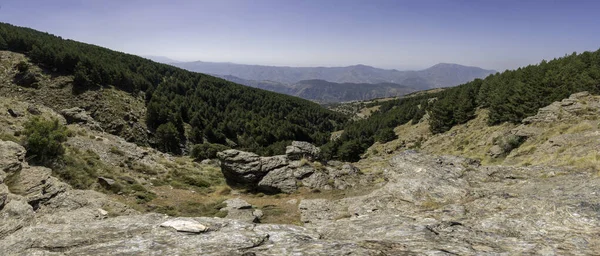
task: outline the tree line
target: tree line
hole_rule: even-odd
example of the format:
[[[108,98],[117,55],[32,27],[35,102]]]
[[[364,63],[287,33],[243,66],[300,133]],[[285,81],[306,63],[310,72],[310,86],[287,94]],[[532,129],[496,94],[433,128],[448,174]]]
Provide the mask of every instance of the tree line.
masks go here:
[[[345,116],[325,109],[317,104],[297,98],[243,86],[204,74],[194,73],[167,65],[154,62],[141,57],[71,40],[27,28],[19,27],[0,22],[0,50],[8,50],[25,54],[33,62],[53,72],[73,76],[74,90],[85,90],[89,88],[111,86],[135,94],[141,94],[145,96],[147,110],[147,126],[155,133],[157,140],[156,147],[167,152],[180,153],[181,145],[188,144],[216,143],[264,154],[283,153],[285,146],[292,140],[300,140],[312,142],[319,145],[327,142],[330,132],[336,129],[347,120]],[[188,124],[191,128],[185,129]]]
[[[474,118],[476,108],[486,108],[490,111],[488,122],[489,126],[506,122],[519,123],[525,118],[536,114],[539,109],[552,103],[567,97],[571,94],[582,91],[588,91],[595,94],[600,93],[600,50],[592,52],[575,53],[548,61],[542,61],[538,64],[498,73],[438,92],[400,99],[384,103],[380,110],[367,119],[348,123],[344,128],[344,132],[338,140],[330,142],[324,146],[329,157],[352,161],[360,159],[360,155],[379,138],[378,133],[387,132],[390,139],[389,130],[408,121],[416,122],[427,112],[430,116],[429,121],[431,133],[440,133],[450,130],[453,126],[465,123]]]

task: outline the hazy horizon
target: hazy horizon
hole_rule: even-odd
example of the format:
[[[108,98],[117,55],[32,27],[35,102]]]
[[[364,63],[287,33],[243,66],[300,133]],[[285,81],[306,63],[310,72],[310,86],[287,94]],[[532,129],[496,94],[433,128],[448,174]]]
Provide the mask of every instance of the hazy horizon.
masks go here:
[[[545,1],[541,0],[523,1],[391,1],[385,0],[363,1],[316,1],[229,0],[213,1],[161,1],[157,0],[105,1],[62,0],[58,1],[26,0],[6,0],[0,3],[0,20],[19,26],[29,27],[67,38],[137,55],[165,57],[180,61],[226,62],[255,65],[303,67],[324,66],[348,66],[360,64],[386,69],[409,70],[425,69],[438,63],[452,63],[501,71],[537,63],[543,59],[550,60],[573,52],[594,51],[600,48],[600,35],[594,32],[599,21],[595,13],[600,8],[600,1]]]

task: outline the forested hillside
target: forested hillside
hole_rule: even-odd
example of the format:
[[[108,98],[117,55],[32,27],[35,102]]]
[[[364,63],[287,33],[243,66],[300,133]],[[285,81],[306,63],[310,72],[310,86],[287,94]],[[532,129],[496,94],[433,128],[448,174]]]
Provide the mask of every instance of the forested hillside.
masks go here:
[[[156,146],[165,151],[179,153],[182,144],[189,142],[193,144],[210,143],[217,143],[265,154],[281,153],[286,142],[292,140],[302,140],[322,144],[326,142],[330,132],[346,120],[342,115],[326,110],[318,105],[305,100],[243,86],[207,75],[187,71],[167,65],[154,62],[140,57],[70,40],[34,30],[0,23],[0,50],[8,50],[25,54],[35,63],[55,73],[74,76],[74,92],[108,86],[112,86],[131,93],[145,96],[147,111],[147,126],[155,133],[157,140]],[[191,125],[187,130],[185,124]]]
[[[390,130],[398,125],[412,120],[417,122],[426,112],[430,114],[429,122],[432,133],[438,133],[445,132],[455,125],[464,123],[472,119],[477,108],[489,108],[489,125],[493,125],[508,122],[518,123],[526,117],[534,115],[540,108],[567,97],[574,92],[587,91],[596,94],[600,92],[600,50],[593,52],[575,53],[549,61],[543,61],[539,64],[525,67],[492,75],[484,79],[477,79],[471,82],[439,92],[401,99],[384,103],[380,110],[367,119],[361,120],[347,124],[340,139],[328,143],[325,147],[325,152],[329,157],[350,160],[357,160],[364,151],[377,140],[384,140],[389,138]]]

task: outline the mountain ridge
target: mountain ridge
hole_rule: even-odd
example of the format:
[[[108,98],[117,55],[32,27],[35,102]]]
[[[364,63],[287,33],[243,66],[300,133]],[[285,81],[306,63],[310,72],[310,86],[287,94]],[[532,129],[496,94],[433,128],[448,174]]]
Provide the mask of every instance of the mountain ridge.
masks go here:
[[[248,80],[229,75],[225,76],[214,75],[227,80],[244,85],[274,92],[286,94],[321,103],[331,103],[368,100],[377,98],[396,97],[401,96],[418,90],[407,86],[395,83],[383,82],[374,84],[366,83],[337,83],[319,79],[302,80],[293,84],[286,84],[274,81],[258,81]]]
[[[383,69],[361,64],[339,67],[300,67],[256,65],[216,62],[193,61],[195,62],[168,63],[169,64],[195,72],[208,73],[223,76],[231,75],[242,79],[259,81],[268,80],[288,84],[294,84],[303,80],[317,79],[339,83],[369,83],[373,84],[387,82],[401,84],[418,89],[426,89],[455,86],[478,78],[482,78],[497,72],[493,70],[488,70],[477,67],[467,66],[451,63],[439,63],[427,69],[402,71],[394,69]]]

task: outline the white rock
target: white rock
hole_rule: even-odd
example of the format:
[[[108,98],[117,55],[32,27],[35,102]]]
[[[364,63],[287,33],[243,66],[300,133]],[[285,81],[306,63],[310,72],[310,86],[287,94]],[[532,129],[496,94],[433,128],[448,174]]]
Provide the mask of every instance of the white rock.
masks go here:
[[[108,212],[107,211],[102,209],[98,209],[99,212],[101,216],[107,216],[108,214]]]
[[[207,227],[193,220],[173,219],[175,220],[170,220],[165,222],[160,225],[162,227],[169,227],[174,229],[180,232],[184,232],[199,233],[207,231],[208,229]]]

